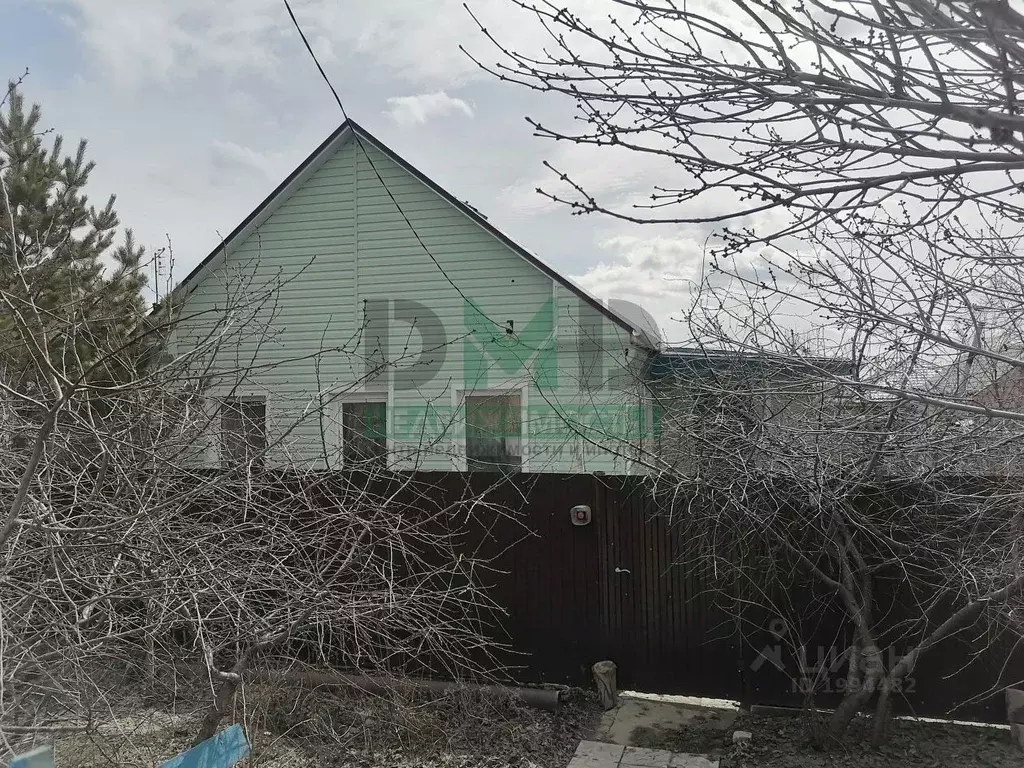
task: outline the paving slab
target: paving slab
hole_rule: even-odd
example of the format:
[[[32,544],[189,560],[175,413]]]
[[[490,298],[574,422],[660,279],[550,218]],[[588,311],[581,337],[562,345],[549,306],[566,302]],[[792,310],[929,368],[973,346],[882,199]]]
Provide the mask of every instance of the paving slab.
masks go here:
[[[574,757],[581,758],[587,758],[606,759],[617,763],[623,754],[625,747],[619,744],[590,741],[581,741],[577,748]]]
[[[674,732],[695,721],[707,722],[713,717],[717,727],[727,730],[736,719],[736,711],[711,709],[672,702],[620,697],[620,705],[604,714],[598,727],[597,738],[602,741],[630,746],[634,744],[634,732],[639,728],[650,730]]]
[[[719,768],[719,761],[711,759],[703,755],[696,755],[690,754],[678,753],[673,755],[672,761],[670,765],[674,768]]]
[[[635,766],[639,768],[668,768],[672,755],[670,751],[626,746],[620,761],[621,766]]]
[[[584,741],[579,744],[574,757],[570,760],[568,768],[718,768],[719,764],[717,760],[711,760],[705,756],[679,753],[672,753],[668,751],[609,744],[600,742]]]

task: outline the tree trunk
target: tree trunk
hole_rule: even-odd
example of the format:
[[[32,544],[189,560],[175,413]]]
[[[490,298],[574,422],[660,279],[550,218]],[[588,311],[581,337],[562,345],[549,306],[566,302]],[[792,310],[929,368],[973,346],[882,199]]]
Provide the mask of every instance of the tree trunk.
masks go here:
[[[230,673],[217,673],[213,666],[212,657],[208,657],[208,669],[222,679],[222,684],[216,695],[213,703],[202,720],[194,745],[197,745],[210,738],[215,734],[220,723],[232,704],[234,696],[241,682],[243,673],[248,667],[251,650],[243,653],[234,664]]]
[[[1005,692],[1007,711],[1007,718],[1010,725],[1011,740],[1024,752],[1024,690],[1007,688]]]
[[[870,741],[871,747],[878,748],[883,744],[888,734],[888,728],[891,716],[891,692],[899,682],[899,678],[890,678],[884,681],[876,704]]]
[[[882,671],[880,651],[876,645],[868,644],[856,654],[856,659],[851,658],[851,663],[856,663],[856,684],[847,690],[846,694],[833,714],[830,722],[829,735],[834,742],[842,740],[853,718],[875,693]],[[847,680],[851,679],[850,673]]]
[[[873,692],[868,685],[846,694],[832,715],[829,726],[829,737],[834,743],[842,740],[851,721],[872,696]]]
[[[241,679],[239,675],[223,681],[211,706],[207,711],[202,721],[193,746],[200,744],[215,735],[222,719],[229,710]]]
[[[850,648],[850,652],[848,664],[848,671],[846,687],[846,691],[855,691],[860,689],[862,682],[860,643],[855,639]]]

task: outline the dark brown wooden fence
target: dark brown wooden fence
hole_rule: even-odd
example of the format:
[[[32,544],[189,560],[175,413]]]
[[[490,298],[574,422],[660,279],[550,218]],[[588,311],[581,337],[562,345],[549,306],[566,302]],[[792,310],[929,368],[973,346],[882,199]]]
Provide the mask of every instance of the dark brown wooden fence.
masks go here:
[[[491,592],[507,611],[498,633],[519,655],[508,659],[519,666],[513,675],[522,682],[589,684],[589,666],[596,661],[609,658],[617,663],[620,686],[625,689],[736,699],[749,703],[800,706],[805,700],[793,647],[770,632],[778,627],[778,618],[746,608],[741,619],[719,582],[690,564],[694,559],[683,516],[671,527],[663,510],[658,515],[639,479],[586,476],[520,475],[491,489],[489,497],[519,512],[513,520],[471,521],[466,541],[496,557]],[[1024,680],[1024,646],[1008,635],[974,630],[926,653],[894,707],[902,713],[1002,721],[1004,714],[1000,686]],[[849,643],[850,631],[841,612],[826,608],[835,601],[813,599],[813,583],[793,584],[787,601],[793,606],[805,601],[807,624],[789,630],[805,639],[808,662],[830,664],[833,672],[816,697],[817,706],[829,706],[841,696],[838,681],[846,675],[842,655]],[[495,483],[494,475],[437,475],[429,480],[458,494],[468,485],[478,492]],[[574,527],[569,510],[580,503],[592,507],[592,523]],[[891,621],[901,621],[898,596],[892,597]],[[976,700],[977,695],[991,688],[993,695]]]
[[[734,605],[723,605],[723,585],[687,563],[694,559],[684,522],[670,526],[664,514],[656,514],[640,480],[594,476],[515,475],[500,482],[491,474],[422,473],[420,488],[430,485],[434,504],[453,500],[467,493],[484,493],[488,501],[515,512],[511,517],[478,512],[460,523],[465,551],[490,561],[491,567],[481,578],[505,614],[488,617],[494,638],[510,648],[502,657],[508,676],[520,682],[590,685],[590,665],[607,658],[617,663],[620,688],[741,700],[747,703],[799,706],[805,701],[793,648],[770,631],[779,629],[777,618],[748,608],[739,619]],[[913,674],[913,682],[895,704],[898,711],[922,715],[1003,721],[1000,685],[1024,680],[1024,651],[1007,635],[969,633],[929,651]],[[794,584],[788,597],[791,604],[805,604],[807,623],[799,628],[810,661],[833,663],[833,682],[846,674],[842,661],[835,658],[848,646],[849,631],[841,612],[828,609],[829,600],[815,602],[812,584]],[[592,508],[592,523],[573,526],[569,510],[582,504]],[[991,686],[994,694],[986,699],[955,708]],[[840,695],[836,690],[815,700],[826,707]]]

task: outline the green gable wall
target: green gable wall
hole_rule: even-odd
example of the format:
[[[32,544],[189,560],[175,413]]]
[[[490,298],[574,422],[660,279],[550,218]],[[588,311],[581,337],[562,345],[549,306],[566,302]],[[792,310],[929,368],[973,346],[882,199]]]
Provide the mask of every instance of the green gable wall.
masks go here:
[[[182,317],[178,343],[209,345],[210,322],[233,306],[232,322],[210,364],[221,375],[212,394],[225,394],[237,383],[236,394],[266,396],[273,462],[290,459],[336,467],[339,447],[338,407],[341,399],[372,391],[387,393],[391,444],[397,468],[458,469],[461,431],[460,397],[463,390],[524,388],[527,471],[624,473],[631,470],[622,419],[642,420],[640,394],[624,369],[642,364],[643,351],[629,343],[628,332],[603,315],[583,309],[579,297],[537,268],[369,142],[347,139],[242,241],[232,243],[193,279],[189,295],[177,303]],[[365,360],[379,344],[381,307],[387,307],[387,348],[398,370],[368,383]],[[581,388],[580,323],[600,335],[600,353],[582,356],[583,362],[598,360],[602,373]],[[420,327],[428,329],[428,347],[443,337],[442,349],[422,351]],[[611,387],[594,386],[597,381],[618,375],[619,383]],[[254,370],[238,383],[233,372],[249,368]],[[212,440],[205,455],[216,462],[216,443]],[[416,306],[429,308],[429,316],[421,321]],[[324,397],[326,420],[316,416]],[[401,212],[412,222],[417,240]]]

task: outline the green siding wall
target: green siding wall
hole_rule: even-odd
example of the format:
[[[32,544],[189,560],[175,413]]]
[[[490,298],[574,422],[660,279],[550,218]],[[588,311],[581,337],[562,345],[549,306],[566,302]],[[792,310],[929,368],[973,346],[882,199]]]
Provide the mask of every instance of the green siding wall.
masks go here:
[[[524,388],[529,471],[623,473],[631,470],[617,417],[639,413],[640,394],[631,382],[595,391],[581,391],[578,353],[579,299],[506,246],[385,155],[365,142],[362,149],[349,139],[244,241],[199,274],[193,292],[181,303],[183,319],[178,339],[194,344],[208,332],[210,318],[222,316],[226,306],[239,306],[211,365],[223,374],[211,391],[224,395],[236,381],[235,371],[256,366],[237,386],[237,393],[267,397],[272,460],[336,464],[339,446],[338,401],[352,393],[379,389],[389,397],[389,432],[399,468],[457,469],[461,419],[457,409],[461,392],[485,384],[489,389]],[[439,371],[412,389],[397,383],[363,381],[364,358],[374,347],[364,320],[367,302],[417,301],[439,319],[447,342]],[[601,317],[602,368],[609,374],[640,363],[624,329]],[[399,369],[420,358],[420,339],[412,324],[390,320],[387,343]],[[533,352],[549,346],[552,330],[557,340],[554,353]],[[316,416],[319,402],[327,396],[326,420]],[[436,350],[423,358],[436,361],[442,355]],[[205,455],[216,461],[214,441]],[[412,233],[401,212],[409,218],[420,240]],[[510,320],[516,334],[504,333]]]

